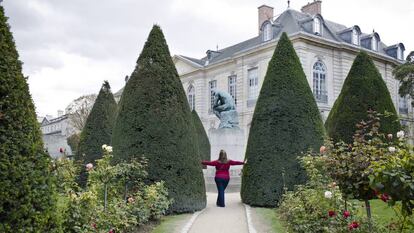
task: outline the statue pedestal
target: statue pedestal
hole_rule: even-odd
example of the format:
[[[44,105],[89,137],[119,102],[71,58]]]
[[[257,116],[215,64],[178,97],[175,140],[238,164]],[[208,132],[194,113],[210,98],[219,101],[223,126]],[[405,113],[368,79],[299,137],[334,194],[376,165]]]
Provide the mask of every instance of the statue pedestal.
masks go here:
[[[245,154],[245,140],[244,131],[237,127],[238,128],[225,128],[215,129],[209,132],[209,138],[211,146],[211,160],[217,160],[219,155],[220,150],[225,150],[227,154],[229,160],[243,161]],[[231,166],[229,171],[231,179],[227,189],[225,190],[228,192],[239,192],[241,184],[241,173],[242,165],[238,165],[236,166]],[[217,191],[214,180],[215,171],[215,167],[208,166],[208,169],[204,170],[207,191],[213,192]]]

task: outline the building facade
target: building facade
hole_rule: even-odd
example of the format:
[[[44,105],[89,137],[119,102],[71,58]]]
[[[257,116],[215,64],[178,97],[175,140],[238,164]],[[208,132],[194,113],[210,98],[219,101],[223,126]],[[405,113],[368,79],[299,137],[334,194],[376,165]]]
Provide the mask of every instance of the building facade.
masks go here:
[[[386,83],[397,111],[403,117],[402,124],[409,126],[412,119],[412,109],[407,98],[401,98],[398,94],[399,83],[393,78],[392,71],[395,66],[404,62],[404,45],[400,43],[388,46],[382,42],[378,33],[374,32],[367,34],[362,32],[358,25],[349,27],[324,19],[321,10],[322,1],[315,1],[303,7],[300,12],[289,8],[275,18],[273,8],[265,5],[258,7],[258,36],[235,45],[216,51],[208,50],[206,56],[200,59],[192,58],[181,55],[175,55],[173,59],[187,95],[190,107],[197,111],[207,132],[218,126],[219,121],[211,111],[212,105],[212,98],[211,91],[215,89],[227,91],[234,97],[239,115],[240,127],[244,129],[247,140],[254,109],[267,68],[281,34],[285,31],[291,40],[300,61],[321,113],[322,119],[326,120],[327,116],[340,92],[345,79],[357,54],[361,51],[365,51],[373,58],[374,62]]]
[[[63,115],[63,111],[58,111],[58,117],[55,118],[45,117],[43,119],[40,127],[43,135],[42,136],[44,144],[45,150],[49,153],[51,157],[56,158],[60,157],[64,155],[73,155],[70,147],[67,143],[67,138],[73,134],[75,130],[71,124],[69,118],[67,114]]]

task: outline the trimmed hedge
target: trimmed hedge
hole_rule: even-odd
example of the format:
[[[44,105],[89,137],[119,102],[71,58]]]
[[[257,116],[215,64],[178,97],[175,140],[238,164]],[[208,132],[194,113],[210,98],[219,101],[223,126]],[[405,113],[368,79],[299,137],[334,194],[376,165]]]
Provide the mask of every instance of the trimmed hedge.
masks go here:
[[[50,157],[44,152],[39,125],[36,118],[35,109],[29,90],[26,78],[22,75],[22,64],[19,60],[14,41],[2,6],[0,4],[0,232],[54,232],[58,229],[54,213],[56,206],[55,192],[51,176],[50,166]]]
[[[325,124],[327,130],[328,136],[332,138],[335,142],[342,141],[348,143],[352,143],[354,134],[357,129],[356,124],[367,118],[367,111],[371,109],[379,113],[383,113],[386,111],[394,115],[386,117],[381,117],[381,122],[380,131],[387,134],[391,133],[395,134],[400,128],[400,124],[398,120],[398,116],[386,85],[381,76],[381,75],[368,54],[361,51],[355,59],[344,83],[339,97],[337,98]]]
[[[168,189],[169,196],[175,200],[169,211],[177,213],[186,212],[192,212],[204,208],[206,204],[206,199],[204,181],[198,153],[197,139],[190,109],[180,80],[170,55],[168,47],[160,27],[155,24],[150,33],[148,39],[137,61],[137,65],[125,87],[120,103],[119,110],[113,133],[114,162],[145,156],[148,160],[149,182],[164,180]]]
[[[211,147],[208,136],[207,135],[203,125],[196,111],[194,110],[193,109],[192,114],[193,120],[197,136],[198,148],[198,153],[200,157],[201,160],[205,160],[210,161],[211,151]]]
[[[241,193],[242,201],[248,205],[271,207],[277,206],[282,197],[284,184],[289,189],[293,189],[294,185],[305,182],[306,176],[297,159],[301,154],[309,149],[317,150],[322,145],[324,136],[324,128],[318,108],[297,55],[286,33],[283,33],[278,43],[268,67],[256,106],[251,125],[246,152],[247,163],[243,169]],[[282,175],[284,171],[284,180]]]
[[[103,155],[102,144],[111,145],[112,130],[114,125],[117,112],[117,104],[111,91],[109,83],[105,81],[102,86],[81,133],[78,150],[74,158],[78,161],[82,161],[84,164],[91,163],[96,164],[95,160],[102,158]],[[82,168],[79,181],[82,186],[86,185],[87,177],[86,170]]]

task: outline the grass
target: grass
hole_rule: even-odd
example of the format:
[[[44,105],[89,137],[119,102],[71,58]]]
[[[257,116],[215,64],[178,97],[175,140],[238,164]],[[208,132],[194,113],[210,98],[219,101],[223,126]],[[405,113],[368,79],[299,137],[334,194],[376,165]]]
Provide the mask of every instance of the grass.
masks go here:
[[[254,208],[258,215],[267,222],[271,224],[271,229],[272,227],[273,232],[279,232],[277,233],[286,232],[286,229],[282,224],[276,211],[276,209],[268,208]]]
[[[174,232],[174,230],[180,222],[185,221],[185,219],[189,217],[192,214],[183,214],[179,215],[174,215],[166,216],[162,218],[159,225],[154,228],[151,232],[152,233],[167,233]]]

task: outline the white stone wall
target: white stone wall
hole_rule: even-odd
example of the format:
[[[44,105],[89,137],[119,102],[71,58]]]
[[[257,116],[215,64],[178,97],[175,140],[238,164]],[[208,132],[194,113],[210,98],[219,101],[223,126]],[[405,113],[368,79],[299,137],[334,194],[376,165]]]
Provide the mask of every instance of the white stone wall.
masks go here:
[[[196,110],[199,114],[207,133],[212,128],[218,127],[218,120],[213,114],[209,114],[208,111],[210,102],[209,97],[209,81],[213,80],[217,80],[217,88],[221,90],[228,91],[228,76],[235,74],[237,77],[237,109],[239,113],[240,126],[246,133],[246,142],[254,109],[254,106],[250,107],[247,106],[248,90],[248,80],[247,73],[249,68],[258,67],[259,81],[259,87],[262,86],[264,77],[267,70],[268,63],[271,58],[277,42],[270,42],[248,53],[239,55],[228,61],[225,61],[218,65],[213,65],[205,69],[200,69],[197,71],[192,70],[190,74],[183,73],[179,73],[186,93],[190,83],[196,87]],[[323,46],[300,39],[292,40],[295,49],[301,62],[311,89],[313,84],[313,65],[318,59],[322,61],[326,67],[326,82],[328,94],[328,103],[318,103],[323,119],[326,119],[336,99],[339,95],[344,81],[350,69],[358,51],[357,49],[348,51],[347,50],[330,46]],[[392,76],[393,65],[388,61],[375,56],[374,61],[388,87],[398,113],[398,83]],[[411,117],[412,111],[411,106],[408,113]],[[178,66],[176,61],[177,67],[182,67],[183,63]],[[182,71],[187,69],[179,68]]]

